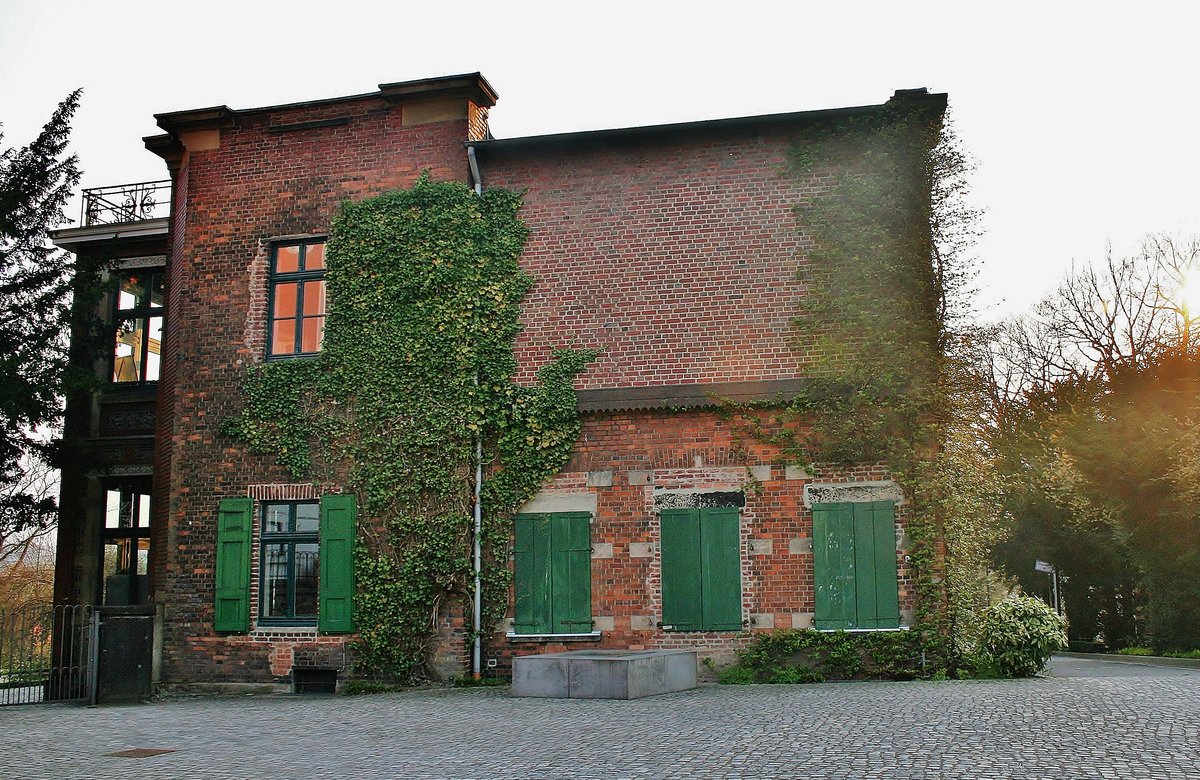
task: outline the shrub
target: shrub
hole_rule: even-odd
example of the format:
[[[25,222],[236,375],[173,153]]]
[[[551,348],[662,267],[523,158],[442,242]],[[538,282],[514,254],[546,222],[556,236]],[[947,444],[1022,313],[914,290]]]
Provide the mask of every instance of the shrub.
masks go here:
[[[1063,649],[1068,645],[1064,619],[1042,600],[1026,596],[1015,596],[985,610],[980,638],[982,661],[1002,676],[1011,677],[1030,677],[1042,671],[1054,651]]]
[[[879,679],[911,679],[922,675],[922,655],[918,636],[908,631],[862,633],[824,632],[806,630],[782,630],[756,636],[751,644],[739,652],[737,663],[719,672],[719,681],[725,684],[777,683],[806,683],[830,680]]]

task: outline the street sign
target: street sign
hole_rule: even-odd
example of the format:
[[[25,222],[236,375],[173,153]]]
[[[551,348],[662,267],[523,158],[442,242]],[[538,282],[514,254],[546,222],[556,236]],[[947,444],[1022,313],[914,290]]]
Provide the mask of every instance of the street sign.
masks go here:
[[[1052,564],[1039,560],[1035,560],[1035,571],[1047,573],[1054,573],[1055,569]]]

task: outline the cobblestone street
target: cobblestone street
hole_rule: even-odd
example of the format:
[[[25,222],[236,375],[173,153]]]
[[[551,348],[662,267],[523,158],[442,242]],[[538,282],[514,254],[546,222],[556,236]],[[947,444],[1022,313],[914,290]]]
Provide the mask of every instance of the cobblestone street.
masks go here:
[[[7,778],[268,778],[826,778],[1200,778],[1200,671],[1060,659],[1052,677],[1018,681],[855,683],[790,686],[705,686],[693,691],[633,701],[514,699],[503,689],[431,690],[360,697],[256,697],[191,699],[141,706],[98,708],[45,705],[0,708],[0,777]],[[142,758],[109,757],[104,754],[135,748],[175,751]]]

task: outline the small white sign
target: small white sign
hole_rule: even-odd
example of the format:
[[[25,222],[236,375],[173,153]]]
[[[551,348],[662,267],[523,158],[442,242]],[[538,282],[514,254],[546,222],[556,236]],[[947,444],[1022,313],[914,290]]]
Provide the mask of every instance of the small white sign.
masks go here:
[[[1050,563],[1039,560],[1035,560],[1035,570],[1039,572],[1052,573],[1055,571],[1054,566]]]

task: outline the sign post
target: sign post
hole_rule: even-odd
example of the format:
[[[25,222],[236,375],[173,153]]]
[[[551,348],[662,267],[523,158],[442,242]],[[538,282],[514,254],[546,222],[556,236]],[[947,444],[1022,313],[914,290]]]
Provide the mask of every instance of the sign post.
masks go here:
[[[1047,573],[1050,575],[1052,591],[1052,604],[1056,612],[1061,614],[1059,599],[1057,571],[1051,563],[1039,560],[1035,560],[1035,571]]]

